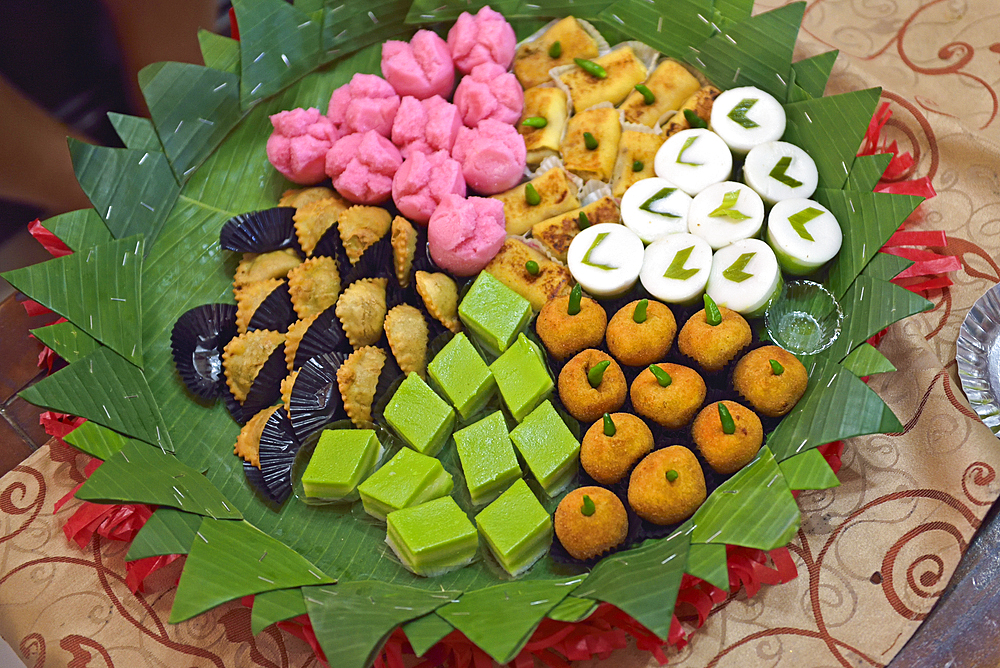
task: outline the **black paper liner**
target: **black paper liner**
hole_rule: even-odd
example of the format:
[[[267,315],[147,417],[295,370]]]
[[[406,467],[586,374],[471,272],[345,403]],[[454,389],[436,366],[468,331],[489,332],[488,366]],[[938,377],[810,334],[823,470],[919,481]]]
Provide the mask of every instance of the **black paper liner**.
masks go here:
[[[388,278],[390,284],[397,284],[392,254],[391,241],[391,235],[387,232],[383,237],[368,247],[358,259],[357,263],[351,264],[344,254],[343,259],[342,285],[348,285],[362,278],[376,278],[381,277]]]
[[[259,371],[244,403],[240,404],[228,389],[222,395],[228,411],[235,421],[243,425],[261,410],[277,403],[280,399],[280,383],[287,375],[287,367],[284,354],[284,343],[275,349]]]
[[[267,502],[278,503],[277,499],[272,493],[265,481],[261,470],[256,467],[251,463],[244,461],[243,466],[244,473],[251,486],[260,497]]]
[[[297,319],[292,303],[287,280],[274,289],[258,306],[248,324],[247,331],[268,330],[286,332],[289,325]]]
[[[279,409],[272,414],[264,426],[261,436],[259,449],[260,469],[265,484],[270,491],[270,496],[279,504],[283,503],[290,495],[292,491],[291,470],[295,457],[301,445],[285,412]]]
[[[311,358],[302,366],[294,384],[290,398],[289,414],[290,423],[298,439],[303,442],[312,434],[330,423],[347,418],[337,380],[337,372],[343,362],[348,356],[350,352],[332,352]]]
[[[300,368],[311,359],[331,352],[344,352],[349,354],[352,349],[341,324],[335,313],[336,306],[334,305],[324,310],[310,325],[299,343],[293,363],[293,369]]]
[[[311,256],[328,256],[334,258],[337,262],[343,284],[343,278],[350,265],[343,246],[338,224],[334,223],[328,228],[324,232],[314,246]]]
[[[222,362],[222,353],[225,346],[237,333],[236,316],[237,306],[229,304],[206,304],[187,311],[175,322],[171,335],[171,347],[176,368],[189,392],[203,399],[214,399],[227,392]]]
[[[288,248],[292,248],[301,254],[301,250],[295,233],[293,217],[296,211],[295,207],[278,207],[269,209],[240,214],[228,220],[220,230],[220,245],[225,250],[249,253],[264,253]]]

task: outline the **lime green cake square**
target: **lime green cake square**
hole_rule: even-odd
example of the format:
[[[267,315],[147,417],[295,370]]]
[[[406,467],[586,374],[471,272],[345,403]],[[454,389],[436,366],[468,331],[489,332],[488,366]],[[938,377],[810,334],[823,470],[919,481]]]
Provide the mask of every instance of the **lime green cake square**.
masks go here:
[[[305,495],[312,498],[342,499],[353,493],[358,485],[374,468],[382,449],[374,431],[366,429],[337,429],[323,431],[301,479]]]
[[[467,565],[475,556],[478,546],[478,536],[475,528],[466,515],[449,495],[422,504],[392,512],[387,517],[387,542],[406,567],[416,574],[428,577],[435,576]]]
[[[527,466],[549,496],[554,496],[563,490],[573,479],[578,471],[580,444],[555,409],[550,401],[545,400],[536,408],[511,432],[510,437]]]
[[[509,288],[486,271],[481,271],[459,306],[459,316],[463,323],[484,345],[487,349],[496,354],[505,352],[528,322],[532,313],[530,302]]]
[[[402,448],[393,458],[364,481],[358,488],[365,512],[383,521],[390,512],[450,494],[454,485],[451,474],[446,471],[439,460],[419,453],[408,448]]]
[[[475,517],[476,523],[490,550],[504,569],[514,577],[523,573],[547,552],[552,541],[553,527],[551,518],[524,480],[520,479]]]
[[[447,440],[454,426],[455,416],[454,410],[423,381],[418,374],[411,372],[399,386],[386,406],[384,416],[387,422],[408,445],[418,452],[431,456],[436,455]]]
[[[432,382],[451,403],[463,418],[468,418],[479,410],[488,402],[496,388],[496,383],[489,368],[464,333],[459,333],[448,342],[428,365],[428,374]]]
[[[483,419],[456,432],[454,436],[463,472],[473,504],[480,505],[490,502],[515,480],[520,477],[521,471],[507,429],[503,414],[498,410]]]
[[[520,422],[543,401],[548,398],[553,389],[554,385],[546,367],[542,351],[523,334],[520,334],[514,344],[490,365],[490,369],[496,380],[503,401],[515,419]]]

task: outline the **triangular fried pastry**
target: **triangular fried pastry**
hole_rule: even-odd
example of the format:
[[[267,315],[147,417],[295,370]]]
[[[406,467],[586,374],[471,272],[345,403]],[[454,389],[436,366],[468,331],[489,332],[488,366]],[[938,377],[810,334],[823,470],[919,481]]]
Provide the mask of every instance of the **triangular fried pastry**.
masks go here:
[[[352,265],[358,261],[366,249],[381,239],[389,232],[391,224],[391,217],[388,211],[380,207],[356,205],[342,211],[338,219],[338,226],[341,239],[348,258]]]
[[[293,369],[295,359],[298,352],[299,345],[306,334],[311,324],[319,317],[318,313],[307,318],[298,320],[290,325],[286,334],[285,351],[285,357],[288,369],[291,373]]]
[[[268,330],[257,330],[244,333],[231,340],[224,348],[223,357],[223,366],[229,388],[235,398],[242,404],[245,400],[260,370],[277,347],[284,344],[285,335],[279,332]]]
[[[266,253],[257,254],[253,253],[245,253],[237,268],[234,281],[234,287],[239,287],[254,282],[269,279],[286,277],[289,271],[300,264],[301,260],[293,249],[283,249]]]
[[[400,286],[404,288],[408,288],[410,281],[410,276],[416,251],[417,233],[411,222],[400,216],[396,216],[392,221],[391,230],[391,242],[395,272]]]
[[[326,198],[313,201],[298,207],[293,217],[296,235],[300,246],[307,257],[311,257],[315,248],[328,229],[336,225],[339,215],[351,205],[337,194],[333,194]]]
[[[443,273],[432,273],[421,271],[416,271],[416,283],[417,289],[429,313],[451,331],[457,333],[461,331],[462,326],[458,316],[458,293],[457,284],[450,277]]]
[[[354,351],[343,363],[337,371],[338,384],[346,412],[353,423],[359,428],[369,428],[373,426],[371,410],[380,374],[387,358],[384,351],[374,346],[366,346]]]
[[[271,416],[280,406],[272,406],[263,409],[251,418],[242,428],[238,436],[234,449],[234,454],[256,467],[260,469],[259,454],[260,439],[264,426]]]
[[[257,309],[272,292],[283,284],[284,280],[277,278],[273,278],[253,282],[234,289],[234,296],[237,303],[237,311],[236,320],[239,334],[246,332]]]
[[[384,327],[391,350],[404,375],[414,371],[424,378],[426,374],[428,335],[428,327],[423,315],[418,309],[408,304],[399,304],[389,311],[385,318]]]
[[[338,195],[332,190],[324,187],[313,187],[301,189],[290,189],[285,191],[282,195],[277,206],[300,208],[319,200],[334,197]]]
[[[342,325],[350,343],[355,348],[374,344],[380,339],[387,310],[386,297],[387,278],[367,278],[358,280],[347,287],[338,299],[335,312]]]
[[[281,396],[286,414],[290,414],[290,399],[294,386],[295,381],[301,369],[296,369],[282,380],[280,388]]]
[[[288,273],[289,291],[293,307],[299,318],[303,319],[321,312],[336,303],[341,290],[341,283],[336,261],[332,257],[316,256],[306,260]]]

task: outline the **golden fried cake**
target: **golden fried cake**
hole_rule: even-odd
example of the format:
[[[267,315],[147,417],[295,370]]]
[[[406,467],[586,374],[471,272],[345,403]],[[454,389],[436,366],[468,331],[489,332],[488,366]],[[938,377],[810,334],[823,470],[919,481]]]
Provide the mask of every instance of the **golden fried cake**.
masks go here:
[[[535,40],[525,43],[518,48],[513,65],[513,71],[524,89],[528,89],[550,80],[549,69],[573,63],[575,58],[593,59],[597,57],[599,52],[597,42],[580,24],[574,17],[568,16],[554,24]],[[557,42],[558,56],[552,46]]]
[[[504,202],[504,208],[507,233],[513,235],[525,234],[535,223],[580,207],[576,186],[569,179],[564,169],[555,167],[529,181],[540,197],[540,202],[534,205],[528,204],[525,194],[526,184],[522,184],[502,193],[492,196]]]
[[[606,335],[609,351],[619,362],[628,366],[647,366],[664,358],[671,347],[677,330],[676,322],[672,312],[668,306],[655,300],[637,300],[623,306],[609,321]],[[645,302],[645,315],[640,317],[641,309],[641,302]],[[637,321],[641,317],[642,322]]]
[[[298,206],[293,218],[296,235],[301,248],[307,257],[311,257],[316,246],[330,228],[335,226],[341,213],[349,207],[350,203],[335,193],[328,197],[320,199],[313,199],[303,204]]]
[[[350,343],[355,348],[372,345],[380,339],[387,310],[386,295],[387,278],[366,278],[356,281],[346,288],[337,301],[336,314],[342,325]]]
[[[522,116],[517,125],[517,129],[524,139],[527,152],[526,161],[528,165],[537,165],[545,158],[554,155],[558,155],[560,143],[569,117],[566,92],[561,89],[551,86],[529,88],[524,93],[524,103]],[[546,122],[545,126],[540,128],[523,124],[527,118],[543,118]]]
[[[601,56],[589,60],[605,69],[607,77],[600,78],[575,65],[570,70],[559,75],[559,79],[569,89],[573,107],[577,112],[586,110],[602,102],[609,102],[616,107],[624,100],[635,85],[643,82],[647,77],[647,69],[629,46],[624,46]]]
[[[422,378],[426,378],[428,335],[428,327],[423,315],[418,309],[408,304],[400,304],[389,310],[385,317],[384,328],[391,351],[404,375],[415,372]]]
[[[628,517],[624,506],[615,494],[604,488],[593,486],[585,486],[572,491],[563,498],[554,514],[554,526],[556,535],[563,546],[572,557],[582,560],[590,559],[596,557],[621,544],[628,535]]]
[[[299,369],[295,369],[287,376],[282,380],[280,388],[281,397],[286,414],[290,413],[290,397],[294,388],[294,384],[300,371]]]
[[[707,124],[710,120],[712,107],[716,98],[721,94],[721,90],[711,85],[706,85],[692,95],[682,106],[663,126],[663,137],[667,138],[683,130],[690,129],[690,125],[683,111],[689,110],[696,114],[699,118]]]
[[[258,308],[274,291],[285,283],[284,279],[274,278],[257,281],[234,288],[234,297],[237,304],[237,314],[236,319],[238,331],[241,334],[246,332],[252,319]]]
[[[285,348],[285,356],[287,368],[290,373],[294,367],[294,363],[301,341],[314,321],[318,318],[319,314],[315,314],[304,319],[301,319],[289,325],[286,335]]]
[[[648,367],[641,372],[632,383],[630,390],[630,397],[634,409],[638,414],[650,419],[668,429],[680,429],[690,423],[705,401],[707,388],[703,378],[694,370],[685,366],[663,362],[654,365],[663,373],[656,374]]]
[[[647,455],[634,469],[630,478],[628,493],[629,504],[640,517],[659,526],[679,523],[691,516],[706,499],[706,485],[703,471],[695,455],[686,446],[672,445]]]
[[[293,249],[284,249],[261,254],[249,253],[244,253],[242,259],[237,267],[234,280],[234,287],[240,287],[258,281],[277,278],[285,278],[290,271],[301,263],[301,260]]]
[[[711,372],[719,371],[752,341],[752,333],[749,325],[742,315],[725,307],[718,306],[723,321],[717,325],[709,325],[706,316],[706,311],[702,309],[690,317],[677,336],[678,347],[681,352],[697,361],[704,370]]]
[[[764,346],[749,352],[737,362],[734,372],[733,381],[735,389],[748,401],[755,411],[769,417],[780,417],[788,413],[802,397],[807,387],[808,377],[805,367],[793,354],[777,346]]]
[[[278,207],[293,207],[297,209],[322,199],[337,197],[336,191],[323,187],[313,187],[301,189],[290,189],[285,191],[279,200]]]
[[[566,169],[575,174],[585,181],[595,179],[610,182],[618,152],[618,146],[621,135],[621,126],[618,111],[612,108],[605,107],[576,113],[569,120],[565,135],[560,145],[560,150]],[[585,133],[589,134],[597,144],[589,143]]]
[[[751,461],[756,455],[763,443],[763,431],[760,419],[753,411],[735,402],[723,401],[710,404],[699,413],[692,426],[692,437],[701,454],[714,470],[722,474],[734,473]]]
[[[389,232],[392,220],[389,213],[385,208],[361,205],[355,205],[341,212],[338,218],[338,227],[345,252],[352,265],[358,262],[365,250],[381,239]]]
[[[256,467],[260,469],[259,454],[260,437],[267,421],[275,411],[279,409],[279,406],[272,406],[263,409],[251,418],[241,429],[234,448],[234,454]]]
[[[502,283],[529,301],[535,311],[540,310],[546,302],[558,296],[568,294],[572,284],[572,276],[568,268],[553,261],[518,237],[508,237],[492,260],[484,268]],[[534,273],[528,270],[527,262],[534,262],[538,270]]]
[[[257,330],[238,335],[225,346],[222,359],[228,386],[233,396],[242,404],[245,400],[260,370],[275,350],[284,344],[285,334],[268,330]]]
[[[618,147],[618,151],[611,181],[612,193],[614,197],[621,198],[627,189],[637,181],[655,176],[654,163],[656,153],[665,141],[665,136],[630,130],[622,131]],[[641,169],[634,169],[641,164]]]
[[[384,351],[374,346],[367,346],[355,350],[343,363],[337,371],[337,380],[346,413],[357,428],[371,428],[373,424],[371,410],[380,374],[387,358]]]
[[[603,223],[621,223],[621,217],[618,205],[612,197],[604,197],[586,206],[546,219],[532,226],[532,238],[544,247],[549,254],[561,262],[566,263],[569,245],[581,229],[581,212],[585,218],[587,226]]]
[[[336,261],[332,257],[322,256],[315,256],[295,267],[288,274],[289,292],[293,307],[300,320],[320,313],[336,303],[341,291],[341,281]]]
[[[462,326],[458,314],[458,292],[457,285],[453,279],[446,274],[417,271],[415,275],[417,291],[421,297],[430,315],[443,324],[446,328],[455,333],[461,332]]]
[[[391,223],[391,244],[393,252],[393,260],[395,272],[400,286],[404,288],[408,287],[410,283],[410,277],[416,252],[417,240],[417,231],[410,222],[401,216],[396,216]]]
[[[569,413],[579,420],[587,422],[592,422],[601,418],[604,413],[613,413],[622,407],[626,396],[627,386],[622,370],[612,358],[602,351],[594,349],[587,349],[577,354],[564,366],[559,375],[558,382],[559,397]],[[604,368],[602,375],[597,371],[591,372],[601,364]],[[598,376],[600,381],[595,384],[593,376]]]
[[[558,360],[563,360],[587,348],[596,348],[603,341],[607,320],[606,312],[598,302],[588,297],[581,297],[579,313],[570,315],[568,309],[570,296],[554,297],[543,306],[536,321],[536,332],[551,355]]]
[[[635,89],[628,95],[620,107],[625,121],[652,127],[665,113],[678,110],[690,97],[700,89],[701,85],[697,78],[678,62],[670,59],[661,62],[643,83],[654,96],[653,104],[647,104],[644,95]]]
[[[624,478],[635,464],[653,450],[654,439],[651,431],[642,419],[629,413],[611,413],[607,418],[597,421],[588,429],[581,443],[580,464],[595,481],[605,485],[614,485]]]

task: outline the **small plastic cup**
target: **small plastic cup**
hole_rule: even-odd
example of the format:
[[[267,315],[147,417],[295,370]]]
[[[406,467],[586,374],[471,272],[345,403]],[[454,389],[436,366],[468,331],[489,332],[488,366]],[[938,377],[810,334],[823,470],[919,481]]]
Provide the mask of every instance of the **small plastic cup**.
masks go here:
[[[771,302],[764,315],[765,327],[772,341],[793,354],[810,355],[816,354],[826,349],[836,341],[841,332],[843,312],[835,296],[821,284],[805,280],[786,282],[780,292]]]

